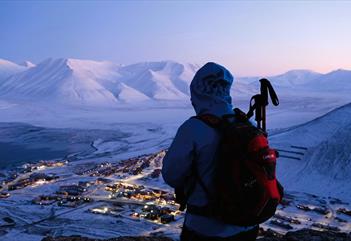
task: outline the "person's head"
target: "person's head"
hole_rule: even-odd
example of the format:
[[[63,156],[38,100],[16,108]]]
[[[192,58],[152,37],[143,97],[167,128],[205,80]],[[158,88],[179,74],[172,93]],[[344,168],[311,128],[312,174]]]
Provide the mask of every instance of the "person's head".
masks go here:
[[[191,99],[192,104],[195,110],[196,114],[203,114],[208,113],[213,114],[219,116],[226,114],[231,113],[233,108],[230,93],[231,86],[233,82],[233,77],[231,73],[224,67],[218,64],[211,62],[209,62],[199,69],[196,73],[190,85]]]

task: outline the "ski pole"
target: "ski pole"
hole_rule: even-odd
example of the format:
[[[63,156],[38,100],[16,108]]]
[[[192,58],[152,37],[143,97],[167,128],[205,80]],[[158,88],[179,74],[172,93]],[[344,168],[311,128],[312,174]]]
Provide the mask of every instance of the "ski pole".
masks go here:
[[[259,80],[261,85],[260,86],[260,94],[255,95],[251,98],[249,110],[246,117],[251,118],[255,112],[255,119],[257,123],[257,128],[264,130],[262,131],[266,131],[266,105],[267,107],[269,103],[268,100],[268,93],[270,97],[273,105],[275,106],[279,105],[279,101],[278,97],[271,84],[267,79],[264,78]],[[262,121],[262,125],[261,127],[261,123]]]

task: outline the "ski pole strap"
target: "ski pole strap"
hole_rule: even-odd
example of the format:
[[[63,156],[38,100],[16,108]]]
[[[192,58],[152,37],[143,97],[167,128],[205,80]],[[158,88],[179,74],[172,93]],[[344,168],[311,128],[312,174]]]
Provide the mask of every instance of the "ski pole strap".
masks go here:
[[[264,78],[259,80],[261,84],[261,91],[262,99],[264,106],[267,106],[268,104],[268,91],[273,105],[275,106],[279,105],[279,100],[277,95],[271,84],[268,80]]]
[[[251,98],[250,103],[249,110],[247,114],[247,118],[250,119],[253,115],[255,111],[255,120],[259,122],[263,119],[262,117],[261,106],[263,106],[263,101],[262,95],[258,94],[256,95],[255,95]]]

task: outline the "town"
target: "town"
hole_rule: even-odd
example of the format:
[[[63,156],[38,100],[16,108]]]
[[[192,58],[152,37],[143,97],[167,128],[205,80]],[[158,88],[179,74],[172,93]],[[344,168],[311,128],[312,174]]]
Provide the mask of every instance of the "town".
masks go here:
[[[181,215],[174,198],[174,194],[160,189],[147,187],[133,183],[129,183],[122,180],[133,176],[137,176],[143,173],[147,173],[142,179],[148,178],[155,179],[160,178],[162,159],[166,151],[162,151],[154,155],[146,155],[121,161],[116,163],[103,162],[91,164],[89,163],[78,164],[72,167],[73,173],[81,177],[81,180],[60,185],[55,185],[62,180],[61,175],[54,172],[54,169],[65,167],[70,163],[66,160],[50,161],[41,161],[35,164],[26,164],[21,167],[9,172],[2,180],[0,198],[6,198],[10,197],[13,191],[23,189],[27,187],[35,187],[39,185],[51,184],[58,187],[50,193],[43,193],[35,197],[31,201],[32,204],[43,206],[54,206],[65,208],[77,208],[84,205],[92,205],[97,202],[100,205],[89,208],[87,212],[97,215],[107,215],[117,217],[123,215],[130,218],[137,219],[143,219],[162,224],[170,223],[176,220],[176,217]],[[89,181],[85,179],[89,176]]]
[[[41,207],[36,212],[48,210],[49,216],[41,220],[51,220],[57,216],[80,210],[81,215],[93,215],[97,217],[108,217],[114,220],[127,220],[145,222],[154,225],[182,225],[183,212],[178,210],[179,206],[175,201],[173,190],[165,186],[161,174],[162,160],[166,152],[164,150],[155,154],[138,156],[124,160],[108,161],[101,160],[97,162],[93,161],[71,162],[66,160],[46,161],[30,164],[26,164],[19,168],[0,174],[0,199],[15,202],[20,198],[21,202],[27,202],[34,207]],[[281,233],[301,228],[305,226],[319,230],[341,231],[351,229],[351,213],[350,204],[335,198],[322,198],[308,194],[299,195],[287,193],[273,218],[262,225],[264,229],[274,230]],[[16,225],[16,219],[8,216],[13,222],[3,224],[12,227]]]

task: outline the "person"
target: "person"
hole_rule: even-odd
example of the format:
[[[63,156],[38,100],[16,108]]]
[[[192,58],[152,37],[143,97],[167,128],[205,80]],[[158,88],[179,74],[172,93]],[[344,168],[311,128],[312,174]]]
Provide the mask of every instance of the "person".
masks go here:
[[[180,126],[174,139],[163,161],[162,175],[166,183],[175,189],[180,188],[184,188],[187,195],[187,204],[200,207],[205,206],[209,201],[203,186],[210,192],[214,192],[214,186],[213,182],[215,163],[215,153],[220,140],[220,134],[216,129],[209,126],[202,121],[196,118],[189,118]],[[197,115],[211,114],[220,117],[224,115],[233,113],[232,99],[230,95],[230,91],[233,80],[232,74],[224,67],[213,62],[209,62],[199,69],[196,73],[190,85],[191,98],[191,102]],[[183,241],[199,241],[206,240],[210,241],[215,240],[247,241],[256,240],[258,230],[258,226],[243,227],[224,223],[214,218],[210,217],[193,214],[187,211],[185,214],[184,222],[180,238]],[[194,169],[202,181],[201,185],[194,174]]]

